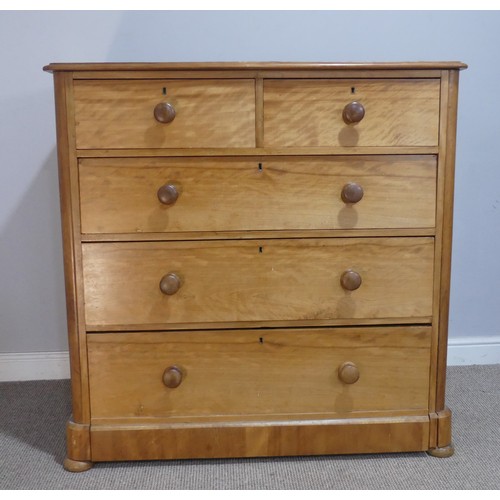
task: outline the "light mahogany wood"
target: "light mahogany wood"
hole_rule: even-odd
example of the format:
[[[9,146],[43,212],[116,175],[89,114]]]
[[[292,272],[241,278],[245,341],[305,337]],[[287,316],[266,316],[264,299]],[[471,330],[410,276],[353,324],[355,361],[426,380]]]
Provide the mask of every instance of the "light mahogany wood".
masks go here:
[[[130,71],[137,72],[151,70],[157,71],[166,70],[193,70],[197,71],[218,70],[234,70],[239,71],[247,69],[254,70],[292,70],[304,69],[325,70],[332,69],[351,70],[356,69],[372,71],[386,69],[391,71],[409,69],[417,70],[436,69],[466,69],[467,65],[458,61],[426,61],[424,62],[347,62],[343,63],[327,62],[186,62],[132,63],[113,62],[101,63],[52,63],[43,67],[44,71],[111,71]]]
[[[368,419],[385,419],[389,418],[395,422],[407,417],[421,417],[425,415],[428,420],[428,412],[421,409],[414,410],[398,408],[387,411],[366,411],[326,413],[317,412],[311,413],[280,413],[258,414],[245,413],[243,417],[241,414],[223,415],[214,414],[210,415],[176,416],[154,417],[140,417],[135,415],[131,417],[96,418],[92,420],[92,428],[97,426],[101,428],[115,426],[125,427],[154,425],[158,427],[180,426],[177,424],[222,426],[228,424],[257,423],[269,425],[278,421],[292,423],[302,421],[339,420],[348,425],[354,419],[360,421]]]
[[[448,445],[448,446],[440,448],[436,448],[428,450],[427,453],[431,456],[433,456],[439,458],[447,458],[453,455],[454,453],[454,446],[452,445]]]
[[[427,411],[430,332],[429,327],[387,328],[331,329],[248,331],[176,332],[109,334],[94,334],[89,337],[90,386],[92,397],[93,418],[195,416],[250,414],[337,413],[353,417],[357,411],[387,411],[400,408]],[[340,373],[346,361],[355,363],[360,375],[356,384],[350,378],[344,382]],[[175,376],[175,384],[165,387],[165,371],[174,365],[182,375],[182,382]],[[277,398],[276,394],[286,394],[286,398]]]
[[[182,369],[174,365],[169,367],[164,371],[162,379],[165,386],[170,389],[174,389],[178,387],[181,383],[184,375]]]
[[[92,430],[93,461],[170,459],[193,458],[215,458],[339,454],[358,453],[377,453],[423,451],[428,449],[428,416],[417,417],[334,420],[273,421],[264,423],[248,423],[244,421],[236,424],[188,425],[165,426],[155,425],[152,421],[149,425],[107,426],[94,426]]]
[[[137,323],[131,324],[93,324],[87,326],[87,333],[104,332],[149,331],[162,331],[166,329],[183,331],[197,329],[210,329],[225,328],[229,329],[244,328],[266,328],[270,327],[275,328],[305,326],[317,327],[326,326],[346,326],[397,325],[405,324],[410,322],[408,317],[370,318],[353,318],[349,319],[343,318],[313,319],[309,320],[301,319],[298,325],[296,320],[267,320],[208,322],[200,323],[201,322],[164,323],[145,323],[141,324]],[[420,325],[427,325],[431,323],[432,316],[429,315],[425,316],[416,316],[411,318],[411,324]]]
[[[360,376],[360,372],[358,367],[354,362],[346,361],[339,366],[338,372],[338,376],[341,382],[345,384],[353,384],[358,381]]]
[[[70,132],[67,125],[68,103],[67,96],[71,81],[70,75],[60,74],[55,74],[54,79],[56,114],[56,125],[58,140],[57,147],[60,197],[61,221],[63,232],[62,236],[64,260],[64,267],[68,340],[70,355],[71,383],[72,401],[74,418],[78,421],[82,421],[83,414],[82,401],[83,397],[80,376],[81,359],[79,349],[78,312],[77,289],[75,271],[76,264],[75,249],[77,242],[75,243],[74,224],[78,222],[73,219],[70,171],[68,167],[70,162]]]
[[[354,270],[348,269],[341,274],[340,278],[340,282],[343,289],[347,291],[354,291],[358,289],[362,285],[363,281],[360,273]]]
[[[160,291],[166,295],[172,295],[176,293],[180,288],[182,283],[180,278],[174,273],[169,273],[162,277],[159,285],[160,287]]]
[[[81,149],[96,148],[134,148],[255,147],[255,85],[253,79],[241,80],[160,80],[128,81],[113,80],[107,81],[74,81],[77,148]],[[159,123],[154,116],[155,106],[164,102],[171,104],[175,110],[175,119],[170,123]]]
[[[333,146],[310,149],[305,147],[273,148],[225,148],[221,149],[213,148],[174,148],[166,150],[161,148],[127,149],[81,149],[76,151],[79,158],[108,158],[163,157],[167,154],[171,157],[228,156],[249,156],[264,159],[268,156],[312,155],[318,156],[347,155],[351,156],[360,155],[436,155],[439,151],[438,146],[394,147],[337,147]]]
[[[441,81],[440,118],[440,148],[438,158],[438,170],[436,195],[437,199],[436,208],[436,223],[434,269],[433,313],[432,324],[439,325],[441,294],[441,270],[443,246],[443,227],[445,207],[447,200],[445,198],[445,188],[447,149],[447,141],[446,141],[448,125],[448,104],[450,81],[448,71],[443,71]],[[430,378],[431,381],[429,398],[430,402],[430,411],[435,412],[444,402],[438,403],[437,392],[438,391],[437,380],[442,375],[438,369],[438,360],[440,344],[439,339],[440,330],[436,327],[436,334],[432,337],[431,354],[433,361],[431,365]]]
[[[158,189],[157,194],[158,201],[164,205],[170,205],[174,204],[177,200],[179,194],[178,187],[172,183],[168,183],[163,185]],[[132,190],[135,192],[135,189]]]
[[[436,413],[430,411],[430,421],[431,425],[430,430],[430,443],[428,453],[429,455],[440,458],[446,458],[452,456],[454,453],[454,447],[452,443],[451,430],[451,412],[446,406],[443,410]]]
[[[364,190],[360,183],[350,182],[346,183],[341,191],[341,198],[343,202],[347,204],[351,204],[358,203],[363,198],[364,194]]]
[[[77,461],[69,458],[65,458],[63,465],[64,469],[68,471],[69,472],[83,472],[88,470],[93,467],[93,463],[89,461]]]
[[[171,123],[175,119],[176,113],[175,109],[173,105],[167,102],[161,102],[155,106],[154,111],[154,116],[157,121],[161,123]]]
[[[255,83],[255,105],[256,117],[255,122],[256,128],[255,132],[256,136],[256,147],[260,149],[263,145],[264,135],[264,114],[263,85],[263,78],[256,78]]]
[[[83,463],[89,462],[91,453],[90,444],[90,425],[77,423],[70,419],[67,423],[66,428],[67,452],[67,459],[73,462],[78,462],[73,464],[74,467],[84,467]]]
[[[303,69],[293,70],[267,69],[263,70],[249,69],[206,70],[201,72],[194,70],[160,70],[126,71],[117,70],[101,71],[76,71],[72,72],[74,80],[115,80],[119,79],[134,80],[157,79],[226,79],[249,78],[257,80],[262,79],[286,79],[290,78],[299,79],[326,78],[441,78],[441,69],[385,69],[377,70],[355,69],[338,69]]]
[[[88,431],[81,439],[74,441],[69,439],[70,431],[77,425],[88,425],[90,417],[89,399],[87,377],[87,355],[83,301],[83,288],[81,266],[80,224],[78,178],[74,130],[71,125],[74,120],[72,82],[71,73],[56,73],[54,76],[56,127],[58,139],[57,148],[60,198],[66,300],[68,339],[70,358],[72,407],[72,421],[68,423],[68,455],[76,454],[81,457],[81,449],[89,446],[89,438]]]
[[[291,230],[269,231],[227,231],[195,232],[149,233],[134,233],[132,237],[130,233],[88,233],[81,236],[82,242],[97,242],[142,241],[165,241],[209,240],[232,239],[236,240],[255,239],[272,239],[277,237],[284,238],[315,238],[338,237],[380,237],[434,236],[435,228],[402,228],[400,229],[347,229],[325,230]]]
[[[345,106],[343,110],[342,116],[344,121],[347,125],[354,125],[360,122],[364,118],[365,114],[365,108],[360,102],[356,101],[352,101]],[[351,92],[353,95],[354,93],[355,87]]]
[[[268,147],[383,146],[433,146],[438,144],[440,79],[374,80],[291,80],[264,80],[264,146]],[[346,125],[343,118],[344,107],[354,100],[361,102],[366,112],[360,123],[353,125]]]
[[[213,231],[228,231],[396,228],[433,228],[435,223],[436,159],[432,156],[368,156],[354,159],[341,156],[322,158],[315,157],[252,159],[225,158],[125,159],[80,159],[80,176],[82,231],[86,233],[119,233]],[[354,205],[344,200],[345,185],[356,182],[363,190],[363,198]],[[166,186],[177,193],[174,202],[166,205],[158,200],[160,189],[166,190]]]
[[[452,442],[451,433],[451,423],[452,417],[451,412],[447,407],[443,410],[438,412],[430,412],[431,433],[430,438],[430,448],[441,448],[449,446]]]
[[[449,78],[446,120],[446,145],[443,144],[443,149],[446,148],[446,155],[442,167],[444,178],[443,197],[442,232],[442,247],[440,277],[440,295],[439,310],[437,371],[436,412],[445,411],[445,392],[447,357],[449,307],[451,268],[454,186],[455,157],[456,141],[458,89],[458,71],[449,71]]]
[[[51,64],[43,69],[54,73],[73,414],[67,426],[68,454],[63,466],[72,472],[87,470],[95,461],[423,451],[438,457],[452,454],[451,413],[445,405],[445,388],[458,73],[467,66],[458,62],[375,63],[226,63],[129,63]]]
[[[159,323],[196,323],[287,320],[291,324],[305,320],[406,317],[409,323],[415,317],[430,315],[432,311],[432,296],[433,238],[395,238],[361,239],[344,239],[184,242],[158,243],[92,243],[83,246],[86,317],[87,325],[101,325]],[[167,296],[161,293],[159,282],[166,273],[175,273],[182,280],[182,287],[175,295]],[[345,270],[354,270],[362,276],[363,284],[355,292],[344,291],[339,279]]]

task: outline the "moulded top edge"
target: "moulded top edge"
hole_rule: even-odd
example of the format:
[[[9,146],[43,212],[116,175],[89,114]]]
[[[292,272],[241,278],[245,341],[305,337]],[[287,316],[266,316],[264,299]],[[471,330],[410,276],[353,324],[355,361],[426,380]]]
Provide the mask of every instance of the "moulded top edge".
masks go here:
[[[52,72],[61,71],[150,71],[195,70],[199,71],[222,70],[237,70],[241,69],[252,70],[319,70],[323,69],[346,70],[404,70],[455,69],[466,69],[467,65],[458,61],[427,61],[423,62],[341,62],[148,62],[135,62],[125,63],[121,62],[105,63],[51,63],[43,68],[44,71]]]

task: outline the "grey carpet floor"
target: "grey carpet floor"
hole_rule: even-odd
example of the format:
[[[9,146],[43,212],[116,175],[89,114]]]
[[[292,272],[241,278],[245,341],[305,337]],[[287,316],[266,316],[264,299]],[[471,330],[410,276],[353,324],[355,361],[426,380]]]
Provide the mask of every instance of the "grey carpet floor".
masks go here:
[[[61,465],[65,455],[65,422],[70,412],[69,380],[0,383],[0,489],[156,489],[200,490],[245,489],[315,489],[500,489],[500,365],[453,367],[448,369],[447,405],[453,410],[453,435],[455,455],[446,459],[433,458],[423,453],[277,458],[130,462],[96,464],[90,471],[75,474],[64,471]]]

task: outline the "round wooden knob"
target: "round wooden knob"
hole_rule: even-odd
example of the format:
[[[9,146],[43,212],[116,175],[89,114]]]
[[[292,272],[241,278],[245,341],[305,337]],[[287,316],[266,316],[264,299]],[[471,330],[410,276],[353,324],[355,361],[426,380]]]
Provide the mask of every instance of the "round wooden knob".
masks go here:
[[[345,106],[343,112],[343,119],[346,124],[355,124],[360,122],[363,118],[365,114],[365,110],[362,104],[356,101],[353,101]]]
[[[160,284],[160,289],[162,293],[168,295],[172,295],[176,293],[179,289],[181,285],[181,281],[179,277],[174,273],[169,273],[162,277]]]
[[[173,121],[176,115],[176,112],[174,108],[170,103],[163,102],[156,105],[154,109],[154,116],[157,121],[163,123],[169,123]]]
[[[165,386],[172,389],[177,388],[181,384],[183,376],[181,369],[176,366],[171,366],[164,371],[162,379]]]
[[[358,367],[352,362],[348,361],[340,365],[338,369],[338,376],[341,381],[346,384],[353,384],[358,381],[360,375]]]
[[[341,285],[344,289],[349,291],[353,291],[359,288],[362,282],[360,274],[352,270],[347,270],[342,274],[340,279]]]
[[[355,183],[347,183],[343,188],[341,194],[342,202],[352,204],[359,202],[362,198],[364,193],[362,188],[359,184]]]
[[[159,188],[157,194],[159,201],[163,204],[167,205],[171,205],[175,203],[179,195],[178,191],[175,185],[171,184],[165,184]]]

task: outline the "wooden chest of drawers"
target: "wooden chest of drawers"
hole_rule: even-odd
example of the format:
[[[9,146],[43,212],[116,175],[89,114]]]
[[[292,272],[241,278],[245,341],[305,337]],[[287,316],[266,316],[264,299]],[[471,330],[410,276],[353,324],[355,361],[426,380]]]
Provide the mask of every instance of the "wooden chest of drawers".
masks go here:
[[[295,63],[50,64],[45,69],[54,73],[73,405],[73,414],[67,426],[68,454],[64,467],[73,471],[85,470],[98,461],[423,451],[439,456],[451,455],[451,414],[445,405],[445,385],[455,138],[458,74],[465,64],[444,62],[367,64]]]

